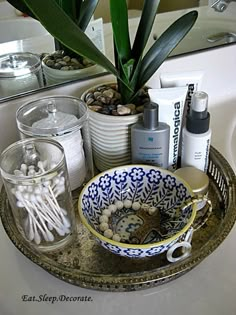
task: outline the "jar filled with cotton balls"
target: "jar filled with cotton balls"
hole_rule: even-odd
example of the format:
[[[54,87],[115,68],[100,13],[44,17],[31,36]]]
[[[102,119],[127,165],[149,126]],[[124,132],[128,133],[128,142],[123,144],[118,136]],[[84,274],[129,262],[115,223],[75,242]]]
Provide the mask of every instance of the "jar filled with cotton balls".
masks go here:
[[[68,175],[63,147],[56,141],[44,139],[29,138],[12,144],[2,152],[0,159],[0,168],[4,186],[10,203],[16,226],[23,238],[38,250],[43,251],[60,249],[74,239],[76,229],[75,216],[72,202],[72,198],[68,180]]]
[[[21,138],[32,137],[49,138],[57,141],[63,146],[65,154],[68,169],[70,186],[72,191],[73,190],[80,188],[89,180],[94,176],[92,152],[88,121],[88,110],[86,104],[77,98],[69,96],[55,96],[51,97],[46,97],[31,101],[24,104],[19,108],[16,114],[16,119]]]

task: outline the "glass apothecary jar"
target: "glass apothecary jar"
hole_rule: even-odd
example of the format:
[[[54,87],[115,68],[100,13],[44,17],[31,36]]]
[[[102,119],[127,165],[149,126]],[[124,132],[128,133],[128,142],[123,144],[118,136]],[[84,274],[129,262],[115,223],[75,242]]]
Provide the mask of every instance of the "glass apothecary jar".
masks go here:
[[[68,169],[70,185],[72,190],[80,188],[89,180],[94,176],[93,161],[90,135],[88,121],[88,109],[85,103],[79,99],[74,97],[61,95],[63,96],[56,96],[46,97],[31,101],[24,104],[19,108],[16,114],[16,119],[21,138],[32,137],[40,137],[53,139],[57,141],[63,146],[65,154]]]
[[[0,56],[0,93],[1,97],[6,97],[33,90],[40,88],[44,86],[43,81],[42,69],[41,65],[41,61],[38,55],[26,52],[19,52],[15,53],[11,53],[5,54]]]
[[[4,150],[0,158],[0,169],[4,185],[11,207],[16,226],[24,238],[33,246],[37,249],[43,251],[58,249],[68,244],[72,240],[76,234],[76,225],[71,193],[68,180],[68,175],[63,148],[58,142],[51,140],[30,138],[14,143]]]

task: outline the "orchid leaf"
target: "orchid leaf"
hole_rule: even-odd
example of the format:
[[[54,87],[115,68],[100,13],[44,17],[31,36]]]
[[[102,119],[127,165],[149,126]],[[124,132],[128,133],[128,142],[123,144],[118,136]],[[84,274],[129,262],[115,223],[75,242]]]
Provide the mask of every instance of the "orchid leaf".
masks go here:
[[[86,35],[63,11],[54,0],[40,0],[40,2],[33,0],[23,0],[24,2],[38,19],[41,23],[48,31],[49,33],[72,51],[89,59],[95,63],[100,65],[113,74],[118,77],[120,77],[116,69],[109,59],[104,56]]]
[[[128,11],[127,7],[126,0],[110,0],[110,11],[113,31],[113,35],[116,48],[118,55],[118,60],[119,58],[122,64],[124,64],[130,59],[131,51],[129,32],[128,19]]]
[[[78,22],[78,26],[82,29],[80,30],[85,31],[86,27],[87,27],[98,4],[99,0],[92,0],[88,1],[88,0],[83,1],[81,0],[82,4],[81,5],[80,12],[80,16]]]
[[[187,34],[194,24],[196,20],[198,15],[198,11],[191,11],[178,19],[159,37],[147,53],[142,62],[141,67],[140,74],[139,72],[138,88],[142,87],[150,78],[160,66],[166,59],[171,52]]]
[[[145,0],[144,3],[142,13],[137,32],[135,38],[132,50],[132,58],[133,58],[138,61],[138,60],[142,55],[146,45],[151,32],[156,15],[160,0]]]
[[[130,59],[128,62],[123,65],[123,67],[125,74],[127,78],[127,80],[131,81],[130,80],[133,72],[134,63],[135,61],[134,59]]]
[[[78,0],[69,0],[71,1],[65,0],[55,0],[57,3],[70,18],[74,21],[76,21],[76,4]]]
[[[19,0],[7,0],[11,5],[15,7],[15,8],[23,13],[24,13],[33,18],[36,18],[29,8],[28,7],[23,1]]]

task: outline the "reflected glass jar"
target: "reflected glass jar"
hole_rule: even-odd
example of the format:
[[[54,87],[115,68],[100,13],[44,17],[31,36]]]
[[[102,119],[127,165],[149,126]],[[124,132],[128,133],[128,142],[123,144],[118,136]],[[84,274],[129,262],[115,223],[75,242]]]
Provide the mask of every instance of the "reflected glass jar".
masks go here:
[[[63,147],[55,141],[44,139],[35,139],[31,138],[16,142],[11,145],[1,153],[0,164],[1,174],[5,188],[11,207],[16,226],[19,231],[28,242],[37,249],[42,251],[58,249],[67,244],[72,240],[76,233],[76,225],[71,193],[68,181],[68,176]]]
[[[35,100],[22,105],[17,111],[16,116],[17,125],[21,138],[32,137],[40,137],[53,139],[57,141],[63,146],[65,154],[68,169],[70,185],[72,190],[80,188],[89,180],[94,176],[92,152],[91,144],[88,121],[88,109],[84,102],[77,98],[68,96],[54,96],[52,97],[46,97]]]
[[[43,77],[42,72],[41,61],[38,55],[30,53],[16,52],[18,53],[13,53],[5,54],[0,56],[0,97],[6,97],[33,90],[43,87]]]

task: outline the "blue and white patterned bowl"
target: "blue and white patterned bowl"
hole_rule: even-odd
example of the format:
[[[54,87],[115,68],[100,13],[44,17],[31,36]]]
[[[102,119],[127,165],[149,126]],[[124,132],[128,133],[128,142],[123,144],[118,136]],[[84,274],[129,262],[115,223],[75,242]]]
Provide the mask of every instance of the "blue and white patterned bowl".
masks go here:
[[[190,201],[193,194],[190,187],[183,179],[168,171],[157,167],[145,165],[126,165],[105,171],[96,176],[86,184],[80,195],[78,204],[79,212],[82,222],[95,237],[103,247],[112,252],[119,255],[134,258],[150,257],[168,251],[176,242],[180,242],[184,237],[192,225],[196,215],[196,207],[193,205],[182,207],[186,202]],[[118,200],[122,201],[128,199],[134,202],[145,203],[157,207],[160,212],[162,223],[168,232],[164,239],[150,237],[150,242],[143,244],[129,244],[114,241],[103,236],[99,229],[99,218],[103,210]],[[135,215],[134,210],[130,209],[125,216]],[[124,213],[122,219],[124,218]]]

